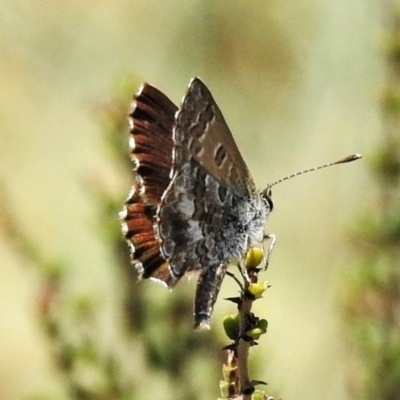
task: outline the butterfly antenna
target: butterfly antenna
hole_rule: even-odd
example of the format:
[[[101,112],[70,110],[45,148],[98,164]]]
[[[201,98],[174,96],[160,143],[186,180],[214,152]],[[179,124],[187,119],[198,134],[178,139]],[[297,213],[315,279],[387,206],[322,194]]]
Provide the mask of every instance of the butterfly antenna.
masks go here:
[[[279,183],[306,173],[314,171],[333,166],[338,164],[342,164],[352,162],[361,158],[362,158],[362,155],[358,154],[353,154],[337,161],[329,163],[319,166],[307,169],[297,172],[285,177],[278,180],[268,185],[266,189],[265,188],[265,192],[267,192],[274,186]]]

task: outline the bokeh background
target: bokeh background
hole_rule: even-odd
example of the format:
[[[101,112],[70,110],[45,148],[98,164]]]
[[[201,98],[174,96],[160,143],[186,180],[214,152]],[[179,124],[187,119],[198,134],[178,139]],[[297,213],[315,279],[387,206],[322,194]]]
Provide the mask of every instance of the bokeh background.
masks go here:
[[[253,378],[268,381],[268,392],[276,397],[339,400],[350,399],[349,378],[356,374],[349,359],[350,350],[342,317],[341,295],[345,288],[345,275],[357,262],[357,252],[348,245],[360,215],[373,211],[376,191],[368,170],[368,156],[381,139],[381,117],[378,93],[384,82],[384,61],[379,45],[383,17],[379,2],[355,0],[317,1],[198,1],[48,1],[1,0],[0,23],[0,171],[3,219],[17,230],[3,233],[0,245],[0,399],[129,398],[110,391],[107,396],[83,397],[67,388],[74,379],[101,392],[105,376],[83,362],[66,369],[54,355],[63,340],[72,343],[83,336],[98,344],[98,348],[123,360],[125,380],[132,385],[132,398],[217,398],[223,352],[205,350],[210,336],[218,349],[225,344],[221,326],[221,316],[234,311],[230,304],[218,300],[211,333],[196,333],[186,352],[186,380],[196,382],[191,396],[185,397],[184,378],[173,380],[170,372],[152,368],[146,356],[146,341],[179,347],[190,333],[192,322],[190,298],[194,282],[182,283],[171,293],[151,282],[133,283],[129,290],[145,291],[144,298],[150,303],[176,302],[180,296],[186,299],[177,320],[189,328],[166,333],[161,325],[147,325],[147,333],[126,329],[126,314],[122,311],[127,285],[115,239],[104,230],[118,231],[119,225],[115,204],[123,204],[131,179],[127,160],[112,147],[109,133],[118,125],[121,143],[125,143],[123,122],[134,90],[143,80],[157,85],[178,105],[191,77],[200,76],[208,85],[219,104],[258,186],[263,189],[268,183],[295,171],[335,160],[357,151],[365,156],[363,160],[294,179],[273,188],[274,209],[266,230],[277,235],[277,242],[266,277],[273,286],[256,306],[258,315],[269,320],[269,330],[254,353]],[[220,298],[236,294],[234,283],[226,281]],[[59,272],[52,274],[43,265],[57,265],[63,276],[60,290]],[[57,306],[51,315],[53,326],[44,321],[55,298]],[[203,354],[192,365],[190,348]],[[104,202],[108,195],[113,200],[108,215]],[[151,321],[151,309],[145,309],[147,320]],[[123,344],[130,334],[129,351]],[[212,376],[203,381],[208,371]]]

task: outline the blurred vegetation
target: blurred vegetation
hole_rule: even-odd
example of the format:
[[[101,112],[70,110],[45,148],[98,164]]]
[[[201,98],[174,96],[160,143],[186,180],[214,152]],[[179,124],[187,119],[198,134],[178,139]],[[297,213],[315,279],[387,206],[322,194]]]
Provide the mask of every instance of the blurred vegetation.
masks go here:
[[[349,272],[345,306],[345,316],[350,332],[350,342],[355,353],[353,369],[350,373],[349,385],[354,399],[363,400],[400,400],[400,394],[400,133],[400,7],[393,2],[388,2],[386,10],[386,33],[382,44],[386,62],[386,79],[381,98],[383,125],[382,140],[370,159],[370,167],[379,193],[373,205],[359,223],[358,231],[354,238],[356,248],[362,256],[360,264]]]
[[[0,400],[173,397],[177,390],[199,400],[217,397],[225,340],[214,337],[220,328],[217,318],[211,332],[199,334],[191,331],[193,282],[183,282],[171,293],[151,282],[137,283],[120,230],[117,215],[132,179],[127,152],[126,109],[132,95],[141,81],[151,81],[178,103],[191,76],[199,75],[212,89],[259,188],[287,173],[355,152],[366,154],[375,138],[379,119],[373,94],[382,73],[371,38],[379,22],[378,2],[338,0],[334,2],[289,0],[284,2],[207,0],[174,1],[102,0],[94,2],[65,1],[41,2],[3,0],[0,16],[0,140],[1,178],[8,196],[2,199],[1,215],[6,239],[1,242],[0,316],[1,326]],[[268,231],[277,234],[278,241],[268,274],[274,288],[267,304],[254,304],[258,315],[269,318],[270,328],[251,358],[251,370],[257,378],[265,380],[286,399],[297,398],[347,399],[343,379],[347,355],[341,351],[342,334],[336,334],[334,279],[345,265],[346,243],[343,226],[365,200],[368,177],[361,162],[354,166],[296,180],[274,191],[275,208],[268,222]],[[138,75],[120,80],[113,99],[102,101],[112,90],[114,79],[129,70]],[[226,279],[220,295],[231,295],[232,282]],[[218,302],[216,316],[227,302]],[[92,114],[87,110],[100,102]]]

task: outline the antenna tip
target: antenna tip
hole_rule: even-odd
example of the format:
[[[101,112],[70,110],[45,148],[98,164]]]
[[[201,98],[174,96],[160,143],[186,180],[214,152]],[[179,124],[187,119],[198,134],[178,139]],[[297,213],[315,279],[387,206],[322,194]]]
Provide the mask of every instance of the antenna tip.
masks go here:
[[[343,159],[338,161],[336,164],[344,163],[348,163],[359,159],[362,158],[362,155],[357,153],[346,157]]]

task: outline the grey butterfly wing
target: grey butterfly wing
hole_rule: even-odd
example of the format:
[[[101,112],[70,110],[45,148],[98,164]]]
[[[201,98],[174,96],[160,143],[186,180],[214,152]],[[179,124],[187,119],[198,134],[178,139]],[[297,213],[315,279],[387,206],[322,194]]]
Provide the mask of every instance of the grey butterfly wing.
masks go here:
[[[175,150],[174,170],[179,170],[185,163],[189,157],[195,159],[211,175],[227,186],[231,187],[239,193],[252,193],[256,190],[254,182],[220,110],[208,88],[199,78],[192,78],[187,93],[183,99],[181,107],[176,116],[176,126],[174,130]]]

